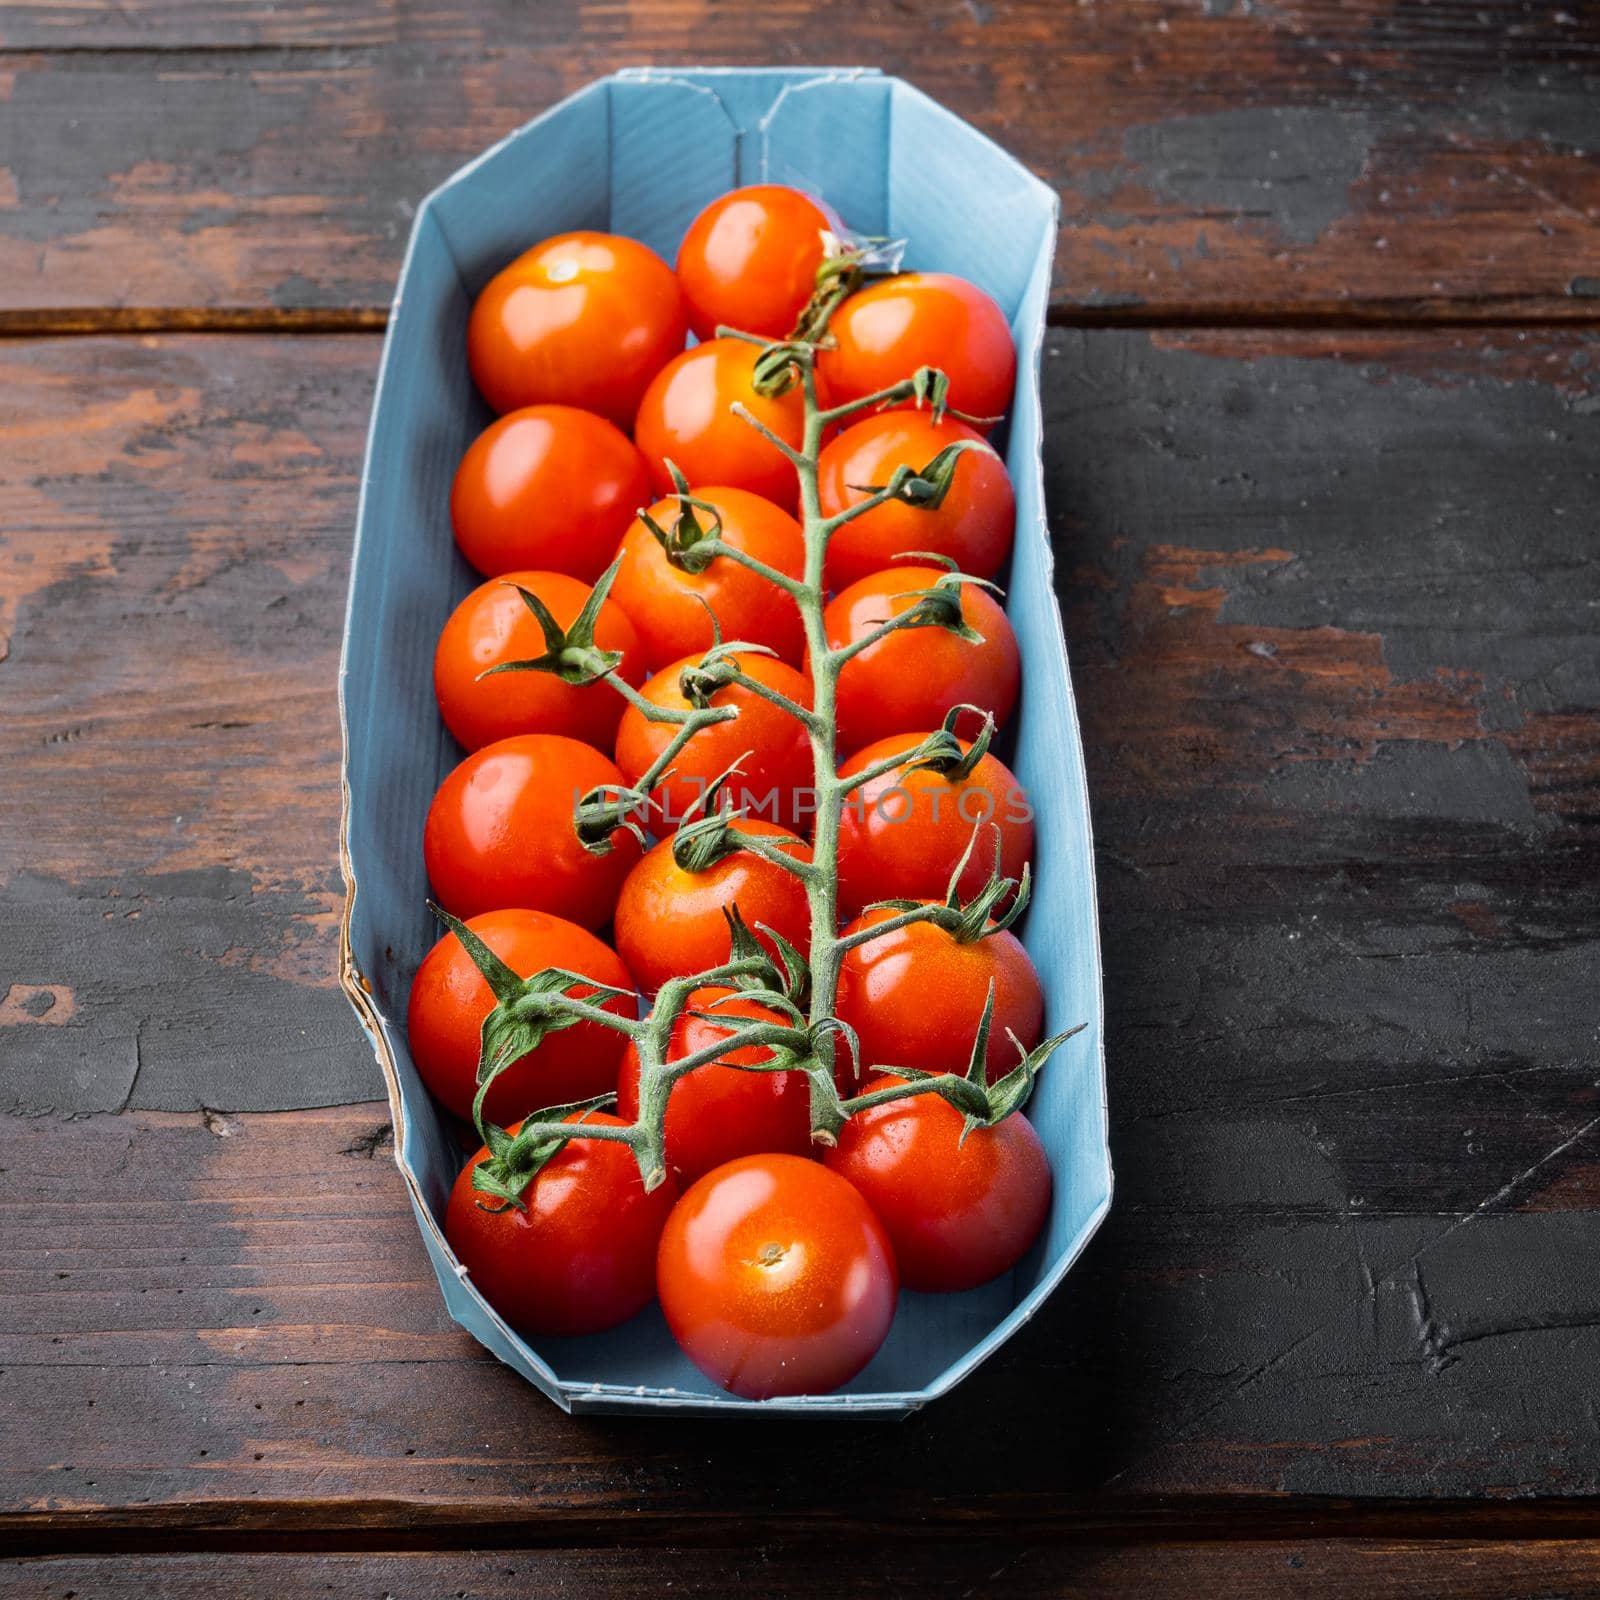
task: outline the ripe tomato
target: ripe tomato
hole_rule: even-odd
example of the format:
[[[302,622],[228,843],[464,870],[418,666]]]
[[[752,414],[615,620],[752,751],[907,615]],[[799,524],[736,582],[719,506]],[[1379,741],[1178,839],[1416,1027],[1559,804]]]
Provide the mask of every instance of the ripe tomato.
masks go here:
[[[813,766],[809,737],[797,719],[740,684],[717,689],[708,700],[711,706],[736,706],[737,717],[699,729],[674,758],[670,772],[658,785],[653,795],[666,822],[676,827],[698,806],[712,783],[742,756],[742,772],[721,791],[729,806],[749,808],[749,815],[792,827],[812,808]],[[628,706],[619,725],[615,758],[628,784],[635,784],[675,736],[676,724],[649,721],[636,707]],[[811,684],[799,671],[769,657],[740,652],[732,658],[746,675],[809,708]],[[679,684],[682,672],[699,664],[699,656],[687,656],[652,676],[639,691],[653,705],[681,711],[691,704]]]
[[[986,751],[965,778],[921,766],[911,771],[902,766],[868,782],[845,799],[840,822],[838,857],[840,907],[846,916],[879,899],[941,899],[978,823],[985,825],[958,887],[965,898],[980,891],[994,865],[993,846],[996,829],[1001,840],[1001,875],[1017,878],[1032,856],[1034,834],[1031,803],[1026,792],[1003,762]],[[892,736],[864,747],[842,765],[840,774],[848,777],[914,746],[927,735],[914,732]]]
[[[702,1178],[680,1198],[662,1235],[657,1268],[657,1291],[671,1332],[690,1359],[709,1379],[744,1398],[830,1392],[856,1375],[880,1348],[893,1318],[899,1284],[893,1252],[884,1228],[854,1187],[818,1163],[787,1154],[756,1154],[726,1164]]]
[[[680,866],[674,855],[676,838],[662,839],[632,868],[622,886],[615,913],[615,938],[629,966],[648,993],[670,978],[694,974],[728,961],[730,953],[730,930],[723,911],[736,905],[746,924],[776,956],[776,947],[755,925],[764,923],[804,953],[810,941],[810,915],[805,885],[793,874],[746,849],[737,849],[698,871]],[[737,821],[739,832],[767,838],[798,859],[810,861],[810,848],[791,831],[754,817]]]
[[[966,1072],[991,981],[994,986],[994,1010],[986,1054],[988,1080],[994,1082],[1017,1065],[1017,1053],[1007,1030],[1028,1050],[1042,1039],[1043,995],[1039,978],[1023,946],[1009,930],[994,930],[964,943],[948,930],[929,923],[916,923],[887,933],[845,952],[839,976],[835,1013],[856,1031],[862,1064],[887,1068],[901,1066],[932,1072]],[[847,935],[888,920],[897,913],[887,909],[869,910],[846,926]]]
[[[489,426],[469,447],[455,476],[451,497],[451,516],[458,548],[475,569],[489,577],[521,569],[560,571],[592,584],[612,561],[618,540],[651,490],[645,458],[622,431],[602,417],[564,405],[537,405],[514,411]]]
[[[647,1194],[630,1148],[621,1142],[573,1138],[540,1170],[522,1197],[526,1209],[485,1210],[497,1202],[471,1188],[471,1170],[489,1155],[481,1148],[455,1182],[446,1211],[445,1236],[474,1285],[505,1320],[524,1335],[572,1336],[597,1333],[622,1323],[645,1307],[653,1297],[656,1253],[677,1193],[671,1179]],[[571,1115],[567,1121],[616,1126],[620,1120],[599,1111]]]
[[[730,412],[733,403],[740,402],[773,432],[797,450],[803,442],[804,400],[799,382],[774,398],[756,393],[753,370],[761,349],[740,339],[714,338],[683,353],[657,374],[639,406],[634,432],[658,494],[670,493],[674,485],[665,464],[670,458],[692,485],[711,484],[747,489],[792,512],[798,501],[798,482],[793,465],[746,421]]]
[[[562,735],[609,749],[626,702],[607,682],[571,685],[550,673],[528,671],[479,677],[498,663],[534,659],[547,652],[542,630],[513,584],[537,594],[563,629],[571,626],[592,594],[589,585],[557,572],[519,571],[486,582],[462,600],[445,625],[435,653],[434,680],[441,716],[454,736],[469,751],[513,734],[534,732]],[[632,623],[621,607],[608,599],[601,604],[593,639],[598,649],[623,653],[617,671],[636,687],[645,677],[645,666]]]
[[[804,1157],[810,1152],[810,1091],[805,1073],[740,1070],[771,1059],[771,1048],[757,1045],[730,1050],[722,1060],[694,1068],[671,1087],[664,1124],[667,1161],[675,1177],[686,1184],[738,1157],[776,1150]],[[738,992],[720,985],[695,989],[673,1029],[666,1059],[679,1060],[713,1046],[750,1020],[786,1026],[786,1018],[767,1007],[736,997]],[[619,1116],[631,1122],[638,1116],[640,1064],[632,1044],[626,1047],[617,1082]]]
[[[982,643],[968,641],[941,626],[906,628],[885,637],[842,665],[837,684],[838,747],[847,753],[868,742],[921,727],[937,726],[957,704],[975,705],[1003,724],[1015,707],[1021,680],[1020,657],[1014,633],[1001,607],[987,591],[973,585],[961,585],[960,605],[963,621],[982,636]],[[837,649],[868,634],[878,625],[913,608],[917,591],[930,589],[947,575],[943,569],[902,563],[852,584],[827,605],[823,619],[830,647]]]
[[[595,232],[573,232],[552,237],[522,254],[488,283],[475,302],[468,325],[468,359],[474,380],[488,405],[501,414],[521,406],[556,403],[595,411],[626,429],[651,378],[684,347],[686,314],[676,276],[652,250],[630,238]]]
[[[824,234],[842,232],[838,219],[824,206],[796,188],[767,183],[733,190],[710,203],[691,224],[677,255],[676,272],[688,306],[690,325],[698,339],[710,339],[720,324],[776,340],[789,335],[812,293],[825,248]]]
[[[491,990],[454,934],[447,932],[423,959],[412,985],[408,1011],[408,1035],[418,1071],[435,1097],[456,1115],[470,1119],[477,1087],[481,1026],[495,1004]],[[549,1034],[541,1044],[498,1075],[485,1099],[485,1115],[500,1125],[544,1107],[586,1099],[612,1090],[627,1037],[599,1024],[584,1021]],[[592,978],[597,985],[632,990],[634,981],[615,953],[589,932],[564,919],[533,910],[507,909],[474,916],[467,925],[518,975],[525,978],[545,968],[557,967]],[[627,999],[605,1001],[605,1008],[630,1017],[636,1013]],[[575,984],[564,992],[578,999],[593,995],[595,989]]]
[[[1004,314],[990,297],[964,279],[941,273],[907,273],[872,284],[846,300],[830,319],[831,348],[824,349],[818,365],[834,405],[869,395],[908,378],[921,366],[937,367],[949,378],[949,405],[979,418],[999,418],[1010,405],[1016,374],[1015,347]]]
[[[803,621],[793,597],[757,573],[722,555],[698,571],[692,543],[675,561],[643,520],[636,520],[623,537],[620,549],[622,561],[610,595],[628,614],[638,632],[647,666],[655,670],[690,653],[699,654],[713,647],[713,613],[724,640],[766,645],[792,666],[800,666],[805,647]],[[806,547],[799,522],[770,501],[741,488],[695,488],[694,498],[714,507],[720,522],[720,540],[794,579],[803,577]],[[671,536],[683,509],[671,495],[649,508],[651,519]],[[707,538],[715,526],[712,516],[696,507],[693,519]]]
[[[926,551],[950,557],[962,572],[989,579],[1001,568],[1011,548],[1015,517],[1015,497],[1005,466],[998,456],[987,449],[966,451],[956,458],[952,482],[938,508],[922,509],[892,500],[837,529],[826,552],[829,585],[837,589],[888,567],[906,552]],[[895,409],[858,421],[824,448],[819,461],[820,509],[830,517],[867,498],[867,488],[886,486],[900,465],[919,472],[954,442],[982,440],[980,433],[949,416],[935,423],[929,413]]]
[[[962,1139],[964,1118],[936,1094],[922,1094],[860,1111],[844,1125],[837,1147],[824,1153],[827,1168],[845,1178],[864,1196],[890,1236],[905,1286],[923,1291],[958,1291],[976,1287],[1014,1267],[1038,1237],[1048,1214],[1052,1189],[1050,1165],[1036,1131],[1020,1112],[990,1127],[975,1127]],[[905,1081],[887,1075],[868,1084],[868,1091]]]
[[[443,781],[431,805],[424,832],[424,855],[429,879],[443,908],[462,918],[509,906],[544,910],[594,929],[609,919],[623,878],[641,853],[634,836],[620,829],[612,835],[612,849],[605,855],[592,854],[579,840],[572,817],[577,799],[599,785],[619,786],[623,778],[614,763],[588,745],[558,735],[530,734],[499,740],[466,757]]]

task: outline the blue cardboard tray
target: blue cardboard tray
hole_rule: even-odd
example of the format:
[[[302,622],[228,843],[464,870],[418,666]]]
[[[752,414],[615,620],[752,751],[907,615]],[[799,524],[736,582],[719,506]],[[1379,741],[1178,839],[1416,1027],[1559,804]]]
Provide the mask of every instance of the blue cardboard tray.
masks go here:
[[[1099,948],[1086,783],[1043,504],[1039,363],[1058,212],[1054,193],[995,145],[906,83],[866,69],[730,70],[629,69],[592,84],[501,142],[434,191],[419,208],[393,303],[365,458],[340,677],[345,759],[342,861],[347,887],[340,979],[370,1038],[388,1085],[397,1157],[450,1315],[495,1354],[568,1411],[904,1415],[950,1389],[1034,1314],[1091,1237],[1110,1205]],[[654,1306],[609,1335],[527,1343],[476,1294],[441,1231],[446,1200],[462,1159],[454,1129],[425,1091],[408,1052],[403,1022],[410,979],[439,932],[429,913],[420,838],[435,787],[462,755],[437,718],[430,677],[434,642],[452,607],[478,580],[456,553],[447,512],[451,479],[468,442],[493,418],[473,390],[465,358],[465,327],[474,296],[500,267],[543,236],[586,227],[640,238],[670,262],[691,218],[724,190],[756,181],[786,181],[824,197],[856,232],[907,239],[906,267],[952,271],[980,284],[1008,312],[1019,353],[1018,389],[1002,441],[1017,494],[1017,533],[1006,602],[1023,654],[1025,680],[1012,763],[1037,808],[1036,891],[1023,936],[1045,983],[1048,1032],[1086,1023],[1045,1068],[1028,1111],[1050,1152],[1056,1185],[1047,1229],[1027,1258],[1005,1278],[960,1296],[903,1293],[890,1339],[858,1379],[836,1394],[747,1402],[717,1390],[679,1352]]]

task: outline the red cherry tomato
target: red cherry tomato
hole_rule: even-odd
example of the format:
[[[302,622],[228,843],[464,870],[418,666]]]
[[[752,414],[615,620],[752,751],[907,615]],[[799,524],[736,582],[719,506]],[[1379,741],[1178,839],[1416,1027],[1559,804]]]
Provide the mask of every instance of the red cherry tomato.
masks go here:
[[[800,191],[786,186],[767,184],[735,189],[710,203],[692,222],[678,253],[676,270],[689,310],[690,325],[699,339],[710,339],[720,324],[776,340],[790,334],[814,289],[816,272],[824,257],[825,235],[842,232],[839,221],[827,208]]]
[[[949,405],[979,418],[999,418],[1011,404],[1016,374],[1015,346],[1004,314],[990,297],[964,279],[941,273],[907,273],[872,284],[846,300],[833,315],[829,328],[833,344],[821,354],[820,371],[834,405],[861,398],[909,378],[922,365],[939,368],[949,378]]]
[[[434,682],[441,715],[454,736],[469,751],[514,734],[535,732],[561,735],[610,749],[626,701],[605,681],[572,686],[551,673],[528,671],[479,676],[499,663],[535,659],[547,653],[542,629],[513,584],[537,594],[563,629],[573,624],[592,593],[590,586],[558,572],[519,571],[486,582],[462,600],[445,625],[435,653]],[[622,608],[607,598],[596,620],[594,643],[601,650],[623,652],[618,674],[636,686],[644,680],[645,666],[632,623]]]
[[[721,1060],[695,1068],[672,1084],[664,1124],[667,1161],[674,1175],[686,1184],[735,1158],[776,1150],[803,1157],[810,1153],[810,1085],[804,1073],[740,1070],[771,1059],[771,1048],[757,1045],[731,1049]],[[738,992],[718,985],[695,989],[673,1029],[667,1060],[679,1060],[714,1046],[750,1021],[786,1026],[786,1019],[771,1009],[736,996]],[[639,1060],[633,1045],[626,1047],[618,1079],[618,1115],[630,1122],[639,1115]]]
[[[626,1321],[651,1302],[659,1240],[677,1194],[671,1179],[647,1194],[630,1148],[622,1142],[573,1138],[540,1170],[522,1197],[526,1209],[485,1210],[499,1202],[471,1188],[471,1170],[489,1155],[481,1148],[455,1181],[445,1219],[445,1236],[476,1288],[509,1325],[525,1335],[570,1336],[597,1333]],[[565,1120],[620,1127],[619,1118],[591,1111]]]
[[[892,1321],[899,1285],[892,1248],[882,1225],[853,1186],[815,1162],[786,1154],[760,1154],[733,1161],[704,1176],[682,1196],[663,1231],[657,1266],[658,1293],[669,1327],[691,1361],[712,1381],[744,1398],[830,1392],[858,1374],[880,1347]]]
[[[810,743],[805,729],[791,715],[742,685],[728,685],[711,693],[709,705],[737,707],[737,717],[699,729],[674,758],[669,775],[655,788],[654,799],[666,822],[674,826],[695,815],[711,784],[742,757],[741,773],[721,791],[728,805],[747,810],[751,816],[793,827],[801,816],[810,814],[814,772]],[[620,721],[616,749],[617,763],[628,783],[635,785],[674,737],[675,724],[649,721],[635,706],[629,706]],[[795,669],[769,657],[741,652],[731,657],[746,675],[808,708],[811,703],[810,681]],[[654,705],[677,711],[690,707],[679,681],[684,670],[698,665],[700,657],[690,655],[658,672],[642,686],[641,695]]]
[[[730,932],[724,910],[736,906],[749,929],[776,955],[777,949],[756,925],[763,923],[805,953],[811,936],[807,891],[799,879],[773,862],[740,848],[697,870],[680,865],[675,857],[676,837],[661,840],[633,867],[623,884],[615,912],[615,941],[641,984],[651,993],[671,977],[694,975],[729,960]],[[810,848],[790,831],[754,817],[738,820],[737,831],[769,839],[799,860],[811,860]]]
[[[978,893],[993,870],[995,833],[1001,838],[1001,875],[1017,878],[1032,856],[1034,833],[1030,798],[1007,767],[992,754],[984,753],[966,777],[925,768],[898,768],[868,782],[847,797],[841,813],[838,855],[840,908],[848,916],[870,903],[890,899],[941,899],[977,825],[983,824],[979,839],[958,887],[964,898]],[[915,746],[928,735],[914,732],[885,738],[860,750],[839,768],[848,777]]]
[[[641,854],[635,838],[624,830],[611,834],[612,850],[602,855],[587,850],[579,838],[572,818],[577,799],[598,786],[620,786],[623,777],[612,762],[586,744],[557,735],[529,734],[500,740],[468,756],[443,781],[431,805],[424,832],[424,857],[435,895],[445,909],[462,918],[513,905],[543,910],[593,929],[608,921],[624,876]]]
[[[454,478],[450,511],[457,543],[466,561],[488,577],[523,569],[560,571],[592,584],[611,562],[619,538],[651,491],[644,457],[622,431],[602,417],[569,406],[540,405],[511,412],[488,427],[468,449]]]
[[[1037,1133],[1020,1112],[989,1128],[974,1128],[963,1137],[964,1116],[937,1095],[923,1094],[860,1111],[844,1125],[837,1148],[825,1152],[826,1167],[846,1179],[864,1196],[891,1237],[905,1287],[927,1291],[960,1291],[983,1284],[1014,1267],[1036,1240],[1048,1215],[1053,1183],[1049,1163]],[[905,1081],[887,1075],[868,1084],[868,1091]]]
[[[940,626],[908,628],[890,634],[845,663],[839,672],[836,701],[839,750],[851,751],[868,742],[917,728],[940,725],[948,711],[961,704],[978,706],[1003,725],[1015,707],[1021,680],[1020,657],[1014,633],[1002,609],[989,593],[971,584],[961,586],[960,604],[963,621],[983,637],[981,642],[971,642]],[[837,649],[872,632],[876,626],[915,607],[917,591],[932,589],[946,574],[943,569],[901,564],[854,583],[827,605],[823,619],[830,647]]]
[[[938,508],[923,509],[892,500],[840,527],[833,535],[827,551],[827,578],[833,588],[843,587],[891,565],[906,552],[926,551],[949,557],[964,572],[987,579],[1000,570],[1011,548],[1015,518],[1015,499],[1009,476],[1001,459],[988,449],[966,451],[956,458],[952,482]],[[824,448],[818,469],[820,510],[830,517],[865,499],[869,488],[887,486],[898,466],[920,472],[954,442],[982,440],[979,432],[948,416],[936,424],[928,413],[895,409],[857,422]]]
[[[799,498],[795,468],[778,449],[729,408],[737,401],[794,449],[802,447],[804,430],[804,399],[798,381],[776,398],[756,393],[753,370],[761,349],[740,339],[714,338],[683,353],[658,373],[639,405],[634,432],[658,494],[671,493],[674,484],[665,462],[672,461],[692,484],[713,484],[746,489],[792,512]]]
[[[447,932],[424,958],[411,987],[407,1027],[413,1058],[428,1088],[452,1113],[470,1119],[477,1088],[481,1027],[494,1005],[494,995],[455,935]],[[485,1115],[500,1126],[541,1108],[587,1099],[613,1090],[627,1036],[598,1024],[585,1021],[550,1033],[541,1044],[497,1075],[484,1101]],[[473,916],[467,925],[522,978],[551,966],[583,974],[602,986],[632,991],[633,980],[615,953],[592,934],[565,919],[530,910],[508,909]],[[604,1008],[630,1018],[636,1013],[630,999],[604,1001]],[[595,989],[577,984],[564,991],[575,999],[593,996]]]
[[[468,358],[474,380],[489,406],[501,413],[523,406],[556,403],[594,411],[626,428],[654,375],[684,347],[687,319],[676,276],[654,252],[634,240],[604,233],[576,232],[555,236],[526,251],[491,280],[475,302],[468,325]]]
[[[805,649],[803,621],[793,597],[768,579],[722,555],[699,568],[692,543],[672,557],[644,521],[636,520],[622,538],[620,567],[610,595],[627,612],[639,634],[647,666],[654,670],[686,655],[710,650],[714,642],[713,615],[720,626],[722,639],[764,645],[793,667],[800,665]],[[695,488],[694,498],[713,507],[720,520],[719,540],[796,580],[804,574],[805,542],[799,522],[770,501],[740,488]],[[649,508],[651,519],[672,538],[677,535],[682,507],[671,495]],[[710,537],[716,524],[712,516],[697,507],[691,514],[703,537]]]
[[[991,982],[995,1003],[986,1055],[988,1081],[995,1081],[1018,1064],[1017,1050],[1008,1033],[1029,1050],[1042,1038],[1044,1003],[1040,980],[1021,942],[1008,930],[991,930],[978,939],[962,942],[952,932],[931,923],[916,923],[881,935],[846,952],[840,969],[835,1013],[857,1033],[861,1061],[865,1066],[908,1067],[928,1072],[966,1073]],[[869,910],[846,926],[847,935],[886,921],[897,913],[888,909]]]

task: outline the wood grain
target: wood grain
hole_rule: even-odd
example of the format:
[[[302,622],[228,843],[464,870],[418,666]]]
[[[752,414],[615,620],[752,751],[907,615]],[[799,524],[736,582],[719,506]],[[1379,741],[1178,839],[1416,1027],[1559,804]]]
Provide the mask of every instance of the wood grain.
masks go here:
[[[579,7],[441,0],[418,6],[133,0],[114,7],[13,4],[0,21],[0,312],[34,328],[94,315],[264,308],[377,316],[387,304],[415,204],[457,166],[579,85],[622,64],[868,62],[903,75],[1006,145],[1061,191],[1063,212],[1056,306],[1061,317],[1572,317],[1594,321],[1600,286],[1594,239],[1600,211],[1600,16],[1593,8],[1502,0],[1429,6],[1408,0],[1287,0],[1271,7],[1170,0],[1067,6],[1052,0],[776,0],[740,11],[737,28],[703,0],[647,0]]]
[[[576,1593],[619,1600],[654,1600],[670,1572],[672,1595],[773,1600],[829,1595],[902,1597],[911,1593],[929,1600],[1059,1600],[1191,1590],[1256,1600],[1289,1595],[1305,1600],[1360,1594],[1368,1600],[1576,1600],[1600,1594],[1600,1545],[1576,1541],[1505,1543],[1457,1541],[1268,1541],[1239,1544],[1170,1543],[1149,1547],[1022,1547],[981,1539],[958,1546],[815,1551],[762,1544],[736,1553],[690,1549],[573,1551],[494,1550],[435,1554],[306,1554],[67,1557],[0,1564],[0,1596],[31,1600],[112,1600],[155,1593],[167,1600],[211,1600],[243,1594],[271,1594],[285,1600],[366,1600],[389,1593],[410,1600],[521,1600],[530,1594]]]
[[[332,977],[337,735],[331,690],[359,448],[376,347],[371,339],[189,337],[21,342],[0,349],[8,614],[0,807],[8,817],[0,905],[0,1080],[20,1106],[128,1116],[0,1118],[4,1331],[0,1346],[0,1541],[71,1553],[89,1541],[282,1536],[285,1530],[539,1543],[673,1538],[687,1519],[703,1544],[804,1528],[822,1540],[998,1526],[1024,1542],[1076,1536],[1096,1518],[1199,1537],[1246,1515],[1260,1536],[1314,1537],[1322,1499],[1564,1497],[1575,1518],[1600,1488],[1590,1378],[1600,1354],[1600,1097],[1592,1057],[1600,771],[1594,334],[1464,329],[1447,333],[1058,333],[1046,363],[1049,492],[1099,839],[1119,1200],[1105,1231],[1037,1322],[945,1402],[897,1429],[761,1430],[566,1419],[446,1323],[373,1106],[240,1118],[239,1108],[349,1098],[372,1073]]]
[[[201,339],[0,344],[0,527],[0,675],[7,713],[0,725],[0,873],[7,931],[0,950],[0,1078],[0,1106],[78,1112],[138,1105],[282,1106],[370,1096],[379,1084],[333,976],[336,921],[344,899],[337,861],[339,738],[335,678],[356,484],[378,346],[372,339],[214,341]]]

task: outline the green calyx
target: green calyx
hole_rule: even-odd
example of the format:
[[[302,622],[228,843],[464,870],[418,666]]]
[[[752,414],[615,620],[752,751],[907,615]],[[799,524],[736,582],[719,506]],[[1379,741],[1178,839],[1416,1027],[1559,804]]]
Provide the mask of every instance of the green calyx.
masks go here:
[[[904,765],[904,770],[925,769],[939,773],[953,783],[963,782],[970,777],[989,750],[997,727],[992,714],[972,704],[962,704],[954,707],[947,713],[941,729],[931,735],[910,756]],[[963,716],[968,714],[981,718],[979,731],[965,750],[955,730]]]
[[[757,927],[777,953],[777,962],[746,924],[736,903],[723,911],[730,935],[730,962],[750,965],[752,969],[732,981],[746,997],[798,1018],[808,995],[810,977],[809,966],[805,958],[788,939],[764,923],[758,923]]]
[[[430,901],[430,908],[454,935],[488,985],[497,1002],[482,1024],[478,1070],[479,1097],[499,1073],[540,1045],[549,1034],[570,1027],[615,999],[634,999],[631,991],[621,990],[566,969],[546,968],[522,979],[467,924]],[[568,990],[585,990],[580,1001],[568,1003]]]
[[[491,1122],[480,1120],[480,1128],[490,1155],[472,1168],[471,1188],[500,1202],[482,1209],[498,1212],[510,1208],[526,1210],[523,1194],[540,1172],[574,1135],[581,1136],[581,1121],[573,1126],[571,1135],[555,1135],[548,1125],[564,1123],[568,1117],[611,1108],[617,1102],[614,1092],[584,1100],[541,1110],[530,1115],[515,1136]]]
[[[992,447],[982,440],[963,439],[955,441],[941,448],[927,464],[918,470],[905,465],[897,466],[886,485],[849,485],[851,489],[859,493],[883,496],[919,510],[934,511],[942,506],[953,484],[961,457],[972,452],[994,454]]]
[[[692,496],[686,479],[674,463],[668,460],[665,464],[674,482],[678,510],[669,527],[663,527],[645,508],[638,511],[639,520],[654,537],[671,565],[689,574],[698,575],[710,566],[719,553],[717,546],[722,530],[722,515],[712,503]],[[709,526],[701,524],[701,514],[709,519]]]
[[[650,840],[639,818],[648,814],[650,795],[642,789],[615,785],[600,785],[584,793],[573,808],[574,833],[586,851],[602,857],[615,848],[615,835],[620,831],[630,834],[643,849]]]
[[[539,623],[547,647],[541,656],[526,660],[500,663],[479,675],[480,679],[508,672],[537,671],[554,675],[570,685],[585,685],[606,677],[622,660],[622,652],[598,649],[593,636],[600,611],[620,566],[620,557],[596,583],[578,616],[568,628],[563,629],[540,597],[521,585],[514,585],[525,606]]]

